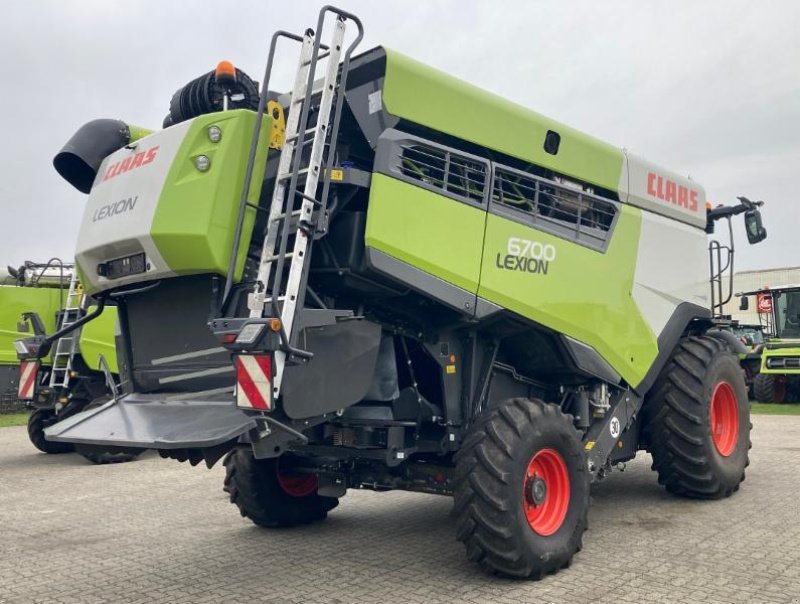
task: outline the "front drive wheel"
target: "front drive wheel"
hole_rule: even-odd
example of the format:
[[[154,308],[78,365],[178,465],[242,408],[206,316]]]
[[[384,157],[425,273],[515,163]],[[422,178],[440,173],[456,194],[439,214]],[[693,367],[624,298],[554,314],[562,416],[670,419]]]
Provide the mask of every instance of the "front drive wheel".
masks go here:
[[[317,495],[318,479],[316,475],[293,471],[294,458],[289,455],[265,459],[256,459],[250,449],[237,448],[224,459],[226,474],[224,488],[229,494],[231,503],[237,506],[242,516],[248,518],[257,525],[269,528],[286,527],[306,524],[324,519],[329,511],[338,506],[338,498]]]
[[[541,401],[515,398],[503,402],[487,410],[470,429],[456,458],[453,514],[457,524],[457,538],[465,544],[468,558],[477,563],[486,571],[514,578],[538,578],[570,565],[573,555],[582,548],[582,536],[587,526],[590,483],[584,451],[570,417],[562,413],[558,406]]]
[[[781,403],[785,402],[786,394],[785,382],[782,376],[777,376],[773,374],[764,374],[758,373],[753,380],[753,393],[756,401],[764,403]]]
[[[33,445],[39,450],[48,454],[60,454],[74,451],[73,444],[56,442],[46,440],[44,433],[44,429],[60,420],[52,409],[36,409],[29,415],[27,427],[29,438]]]
[[[672,493],[694,498],[717,499],[731,495],[744,479],[749,457],[751,423],[747,391],[738,361],[718,339],[703,336],[683,338],[645,400],[645,429],[659,483]]]

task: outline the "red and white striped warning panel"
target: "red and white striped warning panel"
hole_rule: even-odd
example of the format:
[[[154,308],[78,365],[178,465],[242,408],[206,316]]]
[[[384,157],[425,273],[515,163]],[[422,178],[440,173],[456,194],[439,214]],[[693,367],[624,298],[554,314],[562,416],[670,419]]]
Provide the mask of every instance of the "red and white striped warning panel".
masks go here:
[[[31,400],[34,398],[37,374],[38,375],[39,361],[24,361],[20,363],[20,374],[18,394],[18,399],[23,400]]]
[[[267,355],[236,355],[237,388],[236,402],[238,407],[246,409],[263,410],[272,410],[272,368],[271,357]]]

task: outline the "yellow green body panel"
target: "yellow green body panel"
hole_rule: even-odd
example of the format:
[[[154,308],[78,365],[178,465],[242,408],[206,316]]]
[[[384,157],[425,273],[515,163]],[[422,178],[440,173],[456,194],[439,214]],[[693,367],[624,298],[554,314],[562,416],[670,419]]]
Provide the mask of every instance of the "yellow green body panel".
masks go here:
[[[98,317],[84,325],[79,338],[79,347],[82,358],[89,368],[93,370],[101,370],[99,359],[101,353],[105,359],[112,373],[118,373],[118,365],[115,342],[115,336],[117,317],[117,307],[106,307]],[[95,307],[91,307],[88,312],[92,312]]]
[[[191,274],[211,272],[223,275],[227,273],[254,123],[257,114],[246,110],[233,110],[227,112],[204,115],[194,119],[177,153],[167,176],[153,219],[150,234],[161,255],[171,270],[177,274]],[[257,205],[262,185],[272,121],[268,115],[263,121],[250,192],[249,201]],[[255,217],[255,209],[247,207],[237,261],[236,278],[240,278]],[[200,154],[210,159],[210,169],[201,173],[195,166],[195,160]],[[213,125],[219,127],[223,138],[216,144],[209,139],[208,128]]]
[[[779,340],[773,339],[761,350],[761,362],[760,373],[778,375],[800,375],[800,368],[768,368],[767,363],[769,359],[790,357],[795,358],[800,358],[800,341]],[[775,348],[771,348],[769,344],[779,344],[785,347]],[[796,344],[796,346],[787,346],[787,344]]]
[[[256,113],[248,110],[233,110],[199,116],[145,136],[131,146],[117,150],[103,160],[89,195],[80,228],[75,256],[85,290],[91,294],[115,287],[183,275],[208,274],[227,275]],[[272,117],[264,117],[255,160],[249,199],[255,204],[259,200],[266,165]],[[255,209],[246,207],[234,278],[239,279],[243,268],[255,218]],[[205,166],[196,162],[203,155]],[[215,127],[213,140],[208,129]],[[113,270],[108,266],[131,267]]]
[[[591,346],[630,384],[639,384],[659,354],[657,340],[632,296],[639,241],[641,210],[623,205],[606,252],[600,252],[494,214],[488,214],[483,256],[483,266],[478,294],[483,298]],[[510,237],[551,244],[556,251],[555,259],[547,263],[546,270],[535,273],[498,268],[498,263],[503,264]]]
[[[62,296],[57,288],[4,286],[0,286],[0,364],[18,364],[14,343],[15,340],[31,336],[31,332],[17,332],[17,326],[23,312],[35,312],[39,314],[47,333],[53,333],[56,329],[56,316],[61,306]],[[48,357],[44,362],[49,363]],[[62,297],[66,298],[66,291]]]
[[[142,127],[130,124],[127,124],[129,130],[130,136],[130,142],[134,142],[152,134],[152,130]]]
[[[375,172],[372,177],[365,238],[366,245],[407,263],[473,293],[477,292],[480,277],[481,247],[486,217],[485,211],[450,199],[421,188]]]
[[[386,55],[386,72],[383,93],[383,104],[390,114],[456,137],[613,191],[618,191],[625,156],[621,149],[572,128],[393,51],[384,48]],[[553,155],[544,151],[543,145],[548,129],[560,134],[560,146],[557,154]]]
[[[374,173],[372,179],[365,242],[368,247],[373,248],[522,316],[593,347],[630,385],[642,381],[658,355],[657,339],[633,298],[633,293],[642,210],[622,205],[607,250],[599,251],[381,174]],[[552,246],[556,257],[537,273],[504,268],[510,239],[532,242],[542,246]]]

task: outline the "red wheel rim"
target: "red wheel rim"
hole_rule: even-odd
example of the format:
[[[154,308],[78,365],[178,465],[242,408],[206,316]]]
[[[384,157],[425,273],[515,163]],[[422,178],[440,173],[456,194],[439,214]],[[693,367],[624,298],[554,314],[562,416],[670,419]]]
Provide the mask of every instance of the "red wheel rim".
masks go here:
[[[525,514],[529,525],[534,532],[542,536],[549,536],[557,532],[564,522],[568,510],[570,497],[570,483],[567,467],[562,457],[557,451],[548,448],[538,451],[530,461],[527,467],[523,488],[523,502]]]
[[[738,404],[734,390],[729,383],[723,381],[718,383],[712,394],[710,410],[710,422],[712,439],[719,454],[726,457],[732,454],[736,446],[739,430]]]
[[[295,497],[304,497],[316,492],[318,485],[318,477],[314,474],[310,474],[287,471],[282,472],[278,467],[277,472],[278,482],[283,491],[289,495]]]

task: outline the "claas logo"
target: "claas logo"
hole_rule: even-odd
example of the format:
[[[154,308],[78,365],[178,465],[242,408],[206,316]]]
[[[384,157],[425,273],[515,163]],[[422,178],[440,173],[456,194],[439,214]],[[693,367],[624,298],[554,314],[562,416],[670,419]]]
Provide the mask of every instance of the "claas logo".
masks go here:
[[[158,152],[159,146],[155,146],[146,150],[138,152],[135,154],[117,162],[109,167],[103,177],[103,182],[121,174],[135,169],[153,162]]]
[[[698,192],[653,172],[649,172],[647,176],[647,192],[650,196],[694,212],[698,210]]]

